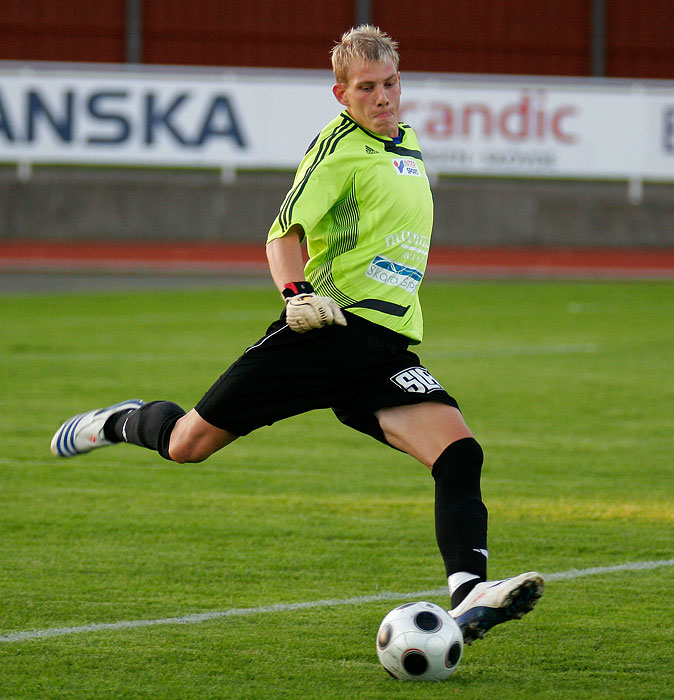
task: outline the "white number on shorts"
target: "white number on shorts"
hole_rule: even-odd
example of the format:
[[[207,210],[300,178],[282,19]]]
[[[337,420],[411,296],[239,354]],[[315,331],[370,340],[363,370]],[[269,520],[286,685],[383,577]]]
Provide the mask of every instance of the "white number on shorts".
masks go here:
[[[391,380],[402,389],[407,392],[420,393],[428,393],[435,390],[443,389],[442,385],[423,367],[414,367],[402,371],[391,377]]]

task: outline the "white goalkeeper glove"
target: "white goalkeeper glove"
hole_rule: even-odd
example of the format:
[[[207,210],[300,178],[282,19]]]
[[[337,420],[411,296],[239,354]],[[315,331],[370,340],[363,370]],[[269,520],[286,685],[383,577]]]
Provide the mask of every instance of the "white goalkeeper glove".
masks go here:
[[[346,326],[347,322],[340,308],[333,299],[315,294],[310,283],[306,282],[287,283],[282,294],[286,300],[286,320],[289,327],[295,332],[302,333],[328,325],[336,324]]]

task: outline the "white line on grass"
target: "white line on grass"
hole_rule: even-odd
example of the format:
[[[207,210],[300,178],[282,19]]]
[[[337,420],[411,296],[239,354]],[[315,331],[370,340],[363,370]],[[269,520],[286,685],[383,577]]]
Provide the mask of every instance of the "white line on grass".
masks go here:
[[[329,599],[282,604],[283,603],[247,608],[238,608],[159,619],[132,620],[109,623],[95,623],[79,626],[23,631],[0,635],[0,642],[17,642],[91,632],[108,631],[166,625],[194,624],[218,619],[268,613],[293,611],[314,608],[354,605],[389,600],[420,599],[448,595],[447,588],[437,589],[405,593],[383,592],[377,594],[340,599]],[[553,581],[570,580],[587,576],[625,571],[638,571],[670,566],[674,566],[674,559],[640,562],[630,562],[618,565],[595,567],[583,569],[572,569],[562,572],[542,574],[547,582]]]

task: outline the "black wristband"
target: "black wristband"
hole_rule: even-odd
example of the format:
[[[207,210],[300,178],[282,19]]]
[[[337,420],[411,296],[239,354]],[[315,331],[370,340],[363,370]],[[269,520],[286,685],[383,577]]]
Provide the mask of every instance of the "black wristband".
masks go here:
[[[285,285],[281,295],[286,299],[288,299],[299,294],[303,294],[314,293],[314,290],[310,282],[306,281],[301,281],[297,282],[292,282]]]

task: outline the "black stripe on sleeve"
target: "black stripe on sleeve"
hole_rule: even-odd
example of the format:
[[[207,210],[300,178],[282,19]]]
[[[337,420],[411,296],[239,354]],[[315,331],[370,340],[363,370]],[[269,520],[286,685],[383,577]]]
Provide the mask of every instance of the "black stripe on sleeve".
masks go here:
[[[306,171],[303,177],[288,194],[281,208],[279,215],[279,220],[282,229],[287,229],[290,225],[292,221],[292,212],[295,204],[299,198],[311,176],[319,165],[326,157],[334,152],[340,140],[349,133],[355,130],[356,125],[350,121],[344,120],[319,144],[317,153],[311,165]]]

